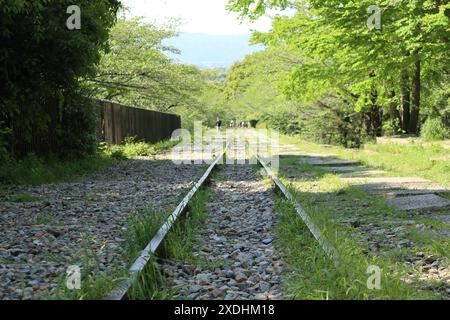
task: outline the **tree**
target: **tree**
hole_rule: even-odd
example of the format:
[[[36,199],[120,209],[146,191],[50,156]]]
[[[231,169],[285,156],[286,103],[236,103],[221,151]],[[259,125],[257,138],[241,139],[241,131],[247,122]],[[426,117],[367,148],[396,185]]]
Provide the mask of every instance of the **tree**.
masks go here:
[[[439,1],[381,1],[382,30],[371,30],[365,25],[369,16],[367,9],[374,3],[365,0],[351,1],[332,0],[328,1],[311,0],[307,2],[299,1],[275,1],[231,0],[229,9],[254,18],[261,15],[269,8],[283,8],[290,7],[296,9],[296,14],[292,17],[280,17],[275,19],[272,30],[268,34],[258,35],[260,41],[272,45],[284,44],[297,49],[303,61],[293,68],[293,75],[288,87],[291,94],[311,98],[327,92],[338,95],[345,99],[354,100],[355,109],[370,118],[367,130],[379,133],[379,128],[374,131],[371,127],[382,124],[378,119],[383,116],[382,110],[392,110],[397,96],[401,96],[402,126],[406,132],[417,133],[422,102],[426,101],[423,90],[424,86],[431,87],[448,79],[447,71],[449,46],[448,40],[449,30],[450,4]],[[388,112],[395,117],[400,113]]]
[[[143,22],[140,17],[130,20],[121,19],[112,30],[110,40],[111,50],[103,55],[97,73],[93,76],[86,79],[98,98],[117,101],[121,103],[164,111],[169,111],[175,108],[186,107],[196,103],[196,96],[201,89],[202,83],[201,74],[197,67],[175,63],[167,54],[178,53],[177,49],[163,45],[164,40],[176,36],[175,28],[171,25],[160,27]]]
[[[115,22],[116,14],[121,2],[114,0],[100,0],[96,1],[82,0],[76,1],[81,9],[82,26],[80,30],[67,30],[66,21],[69,17],[66,10],[74,2],[69,0],[0,0],[0,7],[0,84],[0,123],[3,127],[1,131],[8,131],[6,144],[8,150],[16,156],[24,156],[28,151],[44,155],[52,153],[68,155],[70,153],[82,154],[93,150],[95,126],[92,121],[94,109],[85,104],[79,78],[95,74],[95,65],[100,61],[100,53],[108,48],[107,42],[109,30]],[[68,145],[62,145],[63,139]]]

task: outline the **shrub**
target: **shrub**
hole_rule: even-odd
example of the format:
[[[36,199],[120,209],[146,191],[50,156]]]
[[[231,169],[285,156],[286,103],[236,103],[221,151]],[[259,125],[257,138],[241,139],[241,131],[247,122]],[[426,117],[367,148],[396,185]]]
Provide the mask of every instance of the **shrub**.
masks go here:
[[[5,128],[4,127],[3,122],[0,122],[0,170],[8,164],[10,163],[11,159],[10,155],[7,149],[8,146],[7,137],[10,131]]]
[[[400,124],[398,119],[394,119],[396,120],[389,120],[383,123],[382,130],[383,135],[386,136],[393,136],[397,135],[401,133]]]
[[[61,125],[57,135],[57,143],[60,157],[65,158],[80,158],[89,155],[94,154],[98,146],[96,131],[98,119],[98,110],[93,100],[88,98],[84,97],[82,92],[75,92],[65,99],[67,101],[63,110]]]
[[[450,128],[444,124],[444,122],[439,118],[429,118],[424,124],[421,131],[421,138],[427,141],[431,141],[442,140],[450,138]]]
[[[321,117],[307,120],[302,124],[300,136],[304,139],[316,143],[334,145],[341,145],[350,148],[354,148],[361,147],[359,146],[369,138],[358,131],[354,124],[335,121],[332,119]]]

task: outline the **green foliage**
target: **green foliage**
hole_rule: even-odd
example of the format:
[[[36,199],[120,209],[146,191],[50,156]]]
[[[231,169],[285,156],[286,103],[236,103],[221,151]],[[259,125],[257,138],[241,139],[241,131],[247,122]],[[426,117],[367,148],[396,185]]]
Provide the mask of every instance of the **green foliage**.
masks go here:
[[[412,219],[410,214],[388,205],[383,197],[376,197],[357,187],[351,187],[337,175],[330,174],[317,167],[299,163],[296,156],[281,159],[281,179],[289,186],[289,190],[314,223],[323,233],[339,253],[339,267],[335,266],[325,254],[319,243],[314,239],[305,224],[295,211],[291,203],[280,199],[277,203],[277,209],[279,216],[275,231],[279,238],[275,244],[287,265],[295,271],[294,276],[288,276],[284,281],[284,290],[289,298],[300,299],[415,299],[419,298],[432,299],[445,298],[445,290],[433,290],[431,282],[424,282],[414,278],[420,276],[416,266],[405,263],[419,252],[447,257],[449,242],[437,234],[439,222],[432,219],[419,219],[416,223],[425,223],[429,232],[419,231],[415,225],[407,226],[406,220]],[[399,249],[388,245],[380,245],[379,251],[368,250],[369,243],[377,239],[385,238],[385,234],[371,235],[368,240],[366,235],[360,236],[364,231],[348,224],[349,220],[355,220],[362,225],[381,225],[385,228],[396,228],[400,226],[409,231],[404,235],[414,243],[411,247]],[[381,290],[370,290],[367,286],[368,275],[367,267],[376,265],[382,269]],[[322,153],[329,153],[341,148],[328,148],[302,143],[297,145],[304,150],[313,149]],[[403,281],[407,275],[413,275],[412,281]],[[291,180],[292,174],[296,174],[296,178]],[[351,151],[350,155],[358,152]],[[400,163],[406,167],[404,162]]]
[[[281,136],[281,140],[287,143],[294,144],[302,151],[311,153],[336,154],[342,159],[359,161],[368,167],[383,170],[396,177],[401,176],[409,177],[414,176],[420,177],[437,182],[441,185],[446,187],[450,186],[450,174],[448,158],[448,149],[436,143],[424,143],[416,142],[403,144],[397,143],[380,144],[366,143],[361,150],[350,150],[339,147],[323,147],[300,140],[296,137]]]
[[[89,155],[94,154],[98,145],[96,133],[99,120],[99,111],[97,106],[93,100],[83,96],[83,91],[78,91],[66,97],[66,102],[63,108],[62,115],[62,121],[56,132],[56,145],[59,150],[64,150],[64,155],[79,158]]]
[[[96,96],[103,99],[112,100],[125,104],[163,111],[168,111],[176,107],[188,107],[196,102],[195,94],[199,92],[202,82],[200,78],[200,72],[196,67],[175,63],[166,55],[170,53],[178,53],[176,48],[164,46],[163,41],[168,38],[176,36],[174,25],[158,26],[144,22],[142,18],[135,18],[130,20],[120,19],[112,29],[110,40],[111,50],[102,56],[98,70],[96,74],[87,78],[87,82]]]
[[[329,123],[319,118],[311,119],[303,123],[301,130],[301,137],[306,140],[319,143],[326,144],[333,144],[340,145],[341,141],[340,133],[334,125],[333,123]]]
[[[204,190],[199,190],[189,204],[188,212],[184,215],[179,217],[166,237],[161,252],[168,258],[177,262],[186,263],[197,265],[204,262],[199,260],[199,258],[192,255],[197,236],[207,216],[206,202],[210,196],[210,191]],[[148,244],[163,224],[168,215],[149,210],[148,212],[140,212],[132,218],[131,223],[126,236],[126,250],[128,258],[131,264],[138,257],[140,253]],[[139,273],[133,281],[133,285],[129,292],[130,298],[135,299],[170,299],[173,293],[168,282],[164,277],[156,256],[152,256],[143,271]]]
[[[158,154],[165,152],[177,144],[179,141],[164,141],[153,144],[137,141],[133,138],[128,138],[124,144],[120,145],[109,146],[104,143],[101,144],[96,153],[79,158],[75,158],[70,160],[62,160],[57,157],[50,157],[46,159],[31,153],[22,159],[18,160],[12,158],[5,153],[6,161],[0,162],[0,183],[5,184],[30,184],[34,185],[64,181],[70,181],[83,174],[98,170],[103,167],[115,164],[120,160],[131,159],[138,157],[153,157]],[[83,139],[84,136],[80,134]]]
[[[236,12],[240,12],[242,16],[248,16],[254,19],[259,17],[264,14],[267,9],[276,8],[286,8],[289,4],[288,0],[257,0],[259,1],[251,0],[229,0],[228,9]]]
[[[65,10],[74,3],[69,0],[33,0],[27,1],[9,0],[0,2],[0,41],[2,45],[0,49],[0,123],[9,133],[6,147],[9,153],[16,157],[24,157],[29,151],[46,157],[51,153],[67,157],[82,155],[95,150],[95,142],[90,135],[92,129],[89,111],[81,110],[83,103],[80,90],[79,79],[95,72],[95,64],[100,60],[100,52],[108,48],[108,33],[115,21],[120,2],[116,0],[101,0],[97,1],[81,0],[76,2],[82,9],[82,23],[81,30],[67,30],[66,21],[69,16]],[[67,145],[59,143],[58,138],[64,138]],[[85,131],[85,138],[76,130]]]
[[[421,135],[422,138],[427,141],[432,141],[448,139],[450,138],[450,128],[446,126],[442,120],[438,118],[429,118],[424,124],[422,128]]]
[[[18,203],[37,202],[41,201],[44,199],[43,197],[26,194],[19,194],[14,197],[13,201]]]
[[[124,142],[120,145],[116,145],[110,146],[103,144],[101,147],[102,150],[113,157],[118,159],[142,157],[153,157],[169,150],[180,142],[176,141],[167,140],[152,144],[142,141],[137,141],[135,137],[127,137]]]
[[[126,240],[126,250],[129,262],[132,263],[138,257],[140,253],[148,244],[163,224],[168,215],[164,213],[160,213],[153,210],[139,211],[131,217],[129,226],[125,236]]]
[[[107,153],[99,152],[98,154],[90,155],[81,159],[63,160],[51,157],[45,160],[32,153],[28,154],[25,158],[18,160],[10,158],[6,161],[0,163],[0,184],[10,184],[23,185],[27,184],[36,185],[64,181],[70,181],[75,177],[85,173],[91,172],[97,170],[102,167],[116,163],[116,159]]]
[[[66,284],[67,276],[65,272],[59,276],[59,282],[55,293],[49,293],[49,299],[68,300],[97,300],[104,299],[120,282],[124,278],[126,271],[121,269],[113,261],[111,266],[112,270],[112,274],[108,274],[102,270],[100,257],[104,252],[97,252],[97,248],[91,247],[95,239],[87,235],[83,235],[83,241],[80,245],[80,249],[75,255],[71,264],[80,266],[81,272],[81,290],[72,290],[68,289]],[[107,246],[105,244],[103,248]]]
[[[394,136],[400,133],[400,125],[398,119],[391,119],[389,120],[384,122],[383,124],[382,131],[384,136]]]
[[[185,216],[180,217],[167,238],[165,247],[167,255],[173,260],[194,265],[199,265],[203,261],[199,261],[199,257],[192,256],[197,242],[197,237],[201,231],[208,215],[206,204],[211,196],[211,190],[201,189],[197,193],[190,201],[188,211]]]
[[[293,54],[293,58],[285,60],[289,71],[277,78],[281,93],[292,99],[297,99],[308,105],[312,103],[323,102],[324,97],[332,98],[339,102],[338,110],[343,111],[349,115],[356,112],[360,119],[359,125],[364,129],[366,135],[380,135],[384,120],[392,121],[391,126],[384,126],[386,132],[394,134],[396,122],[400,122],[404,130],[415,134],[421,121],[413,120],[413,116],[437,114],[444,119],[448,113],[448,90],[441,88],[448,88],[449,78],[448,69],[450,48],[448,22],[450,6],[447,2],[419,1],[381,1],[378,5],[382,12],[382,30],[371,30],[365,25],[370,15],[366,10],[375,3],[364,0],[345,2],[338,0],[325,1],[319,0],[294,2],[271,0],[230,0],[228,8],[250,18],[258,18],[269,8],[281,9],[290,8],[292,14],[288,16],[280,15],[274,18],[271,30],[267,33],[254,33],[254,41],[265,44],[270,49],[280,52],[288,50]],[[400,96],[403,89],[408,89],[411,100],[411,110]],[[386,116],[382,114],[382,110],[400,110],[411,117],[401,118],[399,112],[391,112]],[[402,82],[400,78],[401,73],[406,74],[408,79]],[[327,109],[322,105],[321,111]]]

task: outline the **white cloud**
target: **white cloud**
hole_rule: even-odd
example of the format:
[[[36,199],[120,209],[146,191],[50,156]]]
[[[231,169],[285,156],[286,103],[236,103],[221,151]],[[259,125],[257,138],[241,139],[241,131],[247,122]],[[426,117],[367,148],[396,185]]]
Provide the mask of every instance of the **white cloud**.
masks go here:
[[[236,14],[228,12],[225,8],[228,0],[122,0],[125,6],[129,7],[130,11],[127,15],[132,17],[139,16],[143,16],[150,21],[163,22],[170,18],[181,18],[184,24],[179,28],[181,32],[190,32],[220,35],[249,34],[251,30],[266,31],[270,30],[271,21],[269,17],[264,17],[252,24],[248,21],[241,23]]]

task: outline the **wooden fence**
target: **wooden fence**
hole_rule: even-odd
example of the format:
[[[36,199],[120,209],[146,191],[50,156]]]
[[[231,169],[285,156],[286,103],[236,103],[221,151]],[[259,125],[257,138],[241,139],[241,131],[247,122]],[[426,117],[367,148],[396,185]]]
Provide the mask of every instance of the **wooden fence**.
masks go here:
[[[110,144],[119,144],[123,142],[126,137],[135,137],[139,140],[143,140],[147,142],[154,143],[170,138],[174,130],[181,128],[181,119],[179,115],[165,113],[125,106],[114,102],[99,100],[98,103],[100,110],[100,124],[98,132],[99,138]]]

